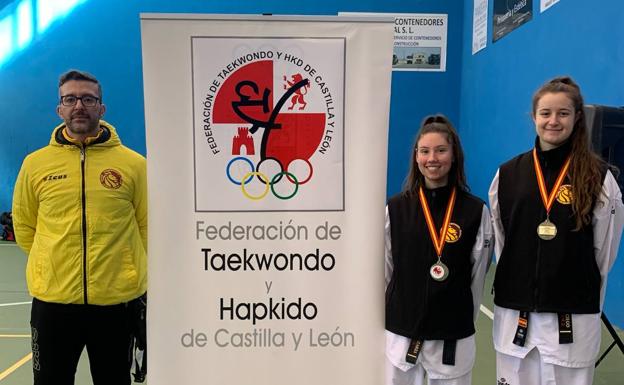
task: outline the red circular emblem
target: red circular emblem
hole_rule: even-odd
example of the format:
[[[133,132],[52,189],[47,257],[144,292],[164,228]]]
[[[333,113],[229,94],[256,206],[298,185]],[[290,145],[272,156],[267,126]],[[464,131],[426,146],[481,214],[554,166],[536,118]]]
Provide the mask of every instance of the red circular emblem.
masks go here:
[[[103,186],[109,189],[117,189],[121,187],[122,183],[122,178],[121,174],[117,171],[112,169],[105,169],[100,175],[100,181]]]

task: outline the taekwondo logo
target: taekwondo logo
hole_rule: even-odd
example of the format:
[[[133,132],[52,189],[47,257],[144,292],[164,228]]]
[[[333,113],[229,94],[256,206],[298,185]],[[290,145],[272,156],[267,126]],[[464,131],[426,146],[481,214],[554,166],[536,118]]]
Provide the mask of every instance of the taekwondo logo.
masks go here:
[[[445,241],[448,243],[453,243],[457,242],[460,238],[462,234],[462,232],[461,228],[458,224],[451,222],[449,225],[446,236]]]
[[[270,85],[273,78],[261,79],[270,74],[265,72],[266,67],[271,68],[271,61],[261,61],[256,64],[249,64],[238,71],[244,72],[249,71],[249,75],[234,83],[234,96],[226,90],[216,96],[213,123],[248,123],[238,126],[237,132],[232,138],[231,158],[225,169],[226,176],[235,185],[240,187],[242,195],[251,200],[263,200],[270,190],[274,197],[284,200],[292,199],[297,193],[299,188],[312,179],[314,169],[309,159],[320,145],[325,126],[326,118],[325,113],[311,113],[283,114],[282,109],[292,110],[297,106],[298,112],[306,109],[305,95],[310,87],[310,81],[299,73],[290,74],[290,79],[284,74],[283,93],[274,106]],[[289,167],[295,160],[302,161],[307,165],[307,172],[295,174]],[[271,174],[261,167],[266,162],[272,162],[280,169]],[[250,193],[248,186],[254,181],[254,177],[262,187],[257,194]],[[256,155],[256,147],[259,147],[259,160],[256,164],[248,157],[242,155],[243,147],[247,155]],[[278,192],[277,184],[286,182],[286,189],[291,189],[285,193]],[[263,127],[262,136],[254,135]],[[293,138],[300,137],[301,141],[292,142]],[[238,166],[239,172],[236,176],[234,165]]]
[[[100,181],[103,186],[109,189],[119,189],[122,184],[122,177],[120,173],[116,170],[112,169],[107,169],[102,171],[100,175]]]
[[[264,202],[262,208],[274,208],[282,201],[291,205],[306,196],[303,191],[308,190],[308,196],[319,191],[328,189],[327,183],[340,179],[340,191],[336,192],[342,194],[342,166],[339,175],[335,175],[336,153],[342,163],[342,145],[338,146],[342,139],[342,122],[337,101],[342,95],[342,89],[336,92],[332,83],[335,77],[321,72],[322,65],[307,61],[286,50],[273,49],[255,51],[240,55],[222,64],[207,84],[196,84],[201,90],[201,130],[196,120],[196,131],[200,131],[203,137],[200,143],[196,143],[196,151],[211,155],[206,159],[218,170],[213,177],[219,180],[220,193],[232,201],[247,201],[242,207],[253,210],[255,202]],[[308,55],[311,61],[317,55]],[[196,186],[199,178],[196,171]]]
[[[560,186],[556,196],[556,200],[561,204],[571,205],[573,199],[572,190],[572,186],[568,184],[567,184]]]

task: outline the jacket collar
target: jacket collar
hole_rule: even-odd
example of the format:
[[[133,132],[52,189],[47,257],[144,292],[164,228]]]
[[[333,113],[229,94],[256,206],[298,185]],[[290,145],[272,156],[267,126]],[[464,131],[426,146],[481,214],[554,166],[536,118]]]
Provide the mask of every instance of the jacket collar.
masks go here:
[[[558,147],[550,150],[544,151],[540,149],[539,142],[539,137],[536,137],[535,142],[535,146],[540,163],[545,161],[553,165],[559,165],[563,163],[571,152],[572,145],[570,140],[568,140]],[[544,164],[541,165],[544,167]]]
[[[121,144],[120,140],[114,127],[108,123],[100,119],[100,125],[101,131],[96,138],[87,144],[86,146],[102,145],[107,146],[113,146]],[[79,145],[67,139],[63,133],[66,127],[66,123],[62,123],[53,130],[52,137],[50,141],[50,145],[68,145],[77,146]]]

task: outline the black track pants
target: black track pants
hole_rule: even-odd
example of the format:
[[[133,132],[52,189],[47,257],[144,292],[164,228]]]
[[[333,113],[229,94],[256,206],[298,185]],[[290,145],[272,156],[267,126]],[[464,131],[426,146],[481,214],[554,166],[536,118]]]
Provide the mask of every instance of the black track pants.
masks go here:
[[[130,385],[130,348],[131,340],[127,304],[108,306],[61,304],[44,302],[33,298],[31,317],[34,385],[73,385],[76,369],[82,350],[86,346],[90,364],[90,369],[94,385]]]

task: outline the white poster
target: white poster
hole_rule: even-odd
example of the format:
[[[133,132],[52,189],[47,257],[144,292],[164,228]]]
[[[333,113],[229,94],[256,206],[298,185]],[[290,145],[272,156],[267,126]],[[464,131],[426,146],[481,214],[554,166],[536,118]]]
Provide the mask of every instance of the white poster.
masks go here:
[[[383,234],[391,64],[392,18],[234,16],[142,14],[141,18],[149,193],[148,384],[153,385],[233,384],[240,385],[340,384],[377,385],[383,382],[384,345]]]
[[[438,71],[442,72],[446,70],[447,33],[448,27],[448,15],[444,14],[396,14],[395,19],[395,28],[393,62],[393,71]]]
[[[373,13],[362,13],[340,12],[339,15],[373,16],[392,16],[394,20],[394,35],[392,65],[393,71],[431,71],[444,72],[446,68],[448,14],[407,14]]]
[[[541,13],[548,9],[555,4],[559,2],[559,0],[540,0],[540,13]]]
[[[487,27],[488,5],[488,0],[474,0],[473,9],[473,26],[472,49],[472,53],[473,55],[487,46]]]

